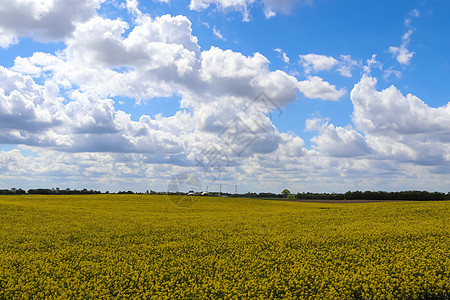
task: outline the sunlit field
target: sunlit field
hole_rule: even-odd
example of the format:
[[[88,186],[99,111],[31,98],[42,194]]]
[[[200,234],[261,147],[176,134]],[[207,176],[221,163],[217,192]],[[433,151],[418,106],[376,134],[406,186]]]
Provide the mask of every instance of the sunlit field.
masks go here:
[[[134,195],[93,195],[89,196],[0,196],[0,299],[58,298],[65,299],[130,299],[255,299],[285,298],[290,299],[450,299],[450,294],[450,202],[406,202],[343,204],[308,203],[244,199],[200,197],[191,208],[178,208],[166,196]]]

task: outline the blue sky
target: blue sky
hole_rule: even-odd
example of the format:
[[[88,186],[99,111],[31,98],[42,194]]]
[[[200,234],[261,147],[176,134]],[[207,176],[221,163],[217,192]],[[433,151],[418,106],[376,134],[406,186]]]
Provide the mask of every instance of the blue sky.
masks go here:
[[[412,189],[448,192],[450,167],[450,39],[450,2],[441,0],[403,1],[260,0],[140,0],[22,1],[15,0],[0,3],[0,188],[23,187],[90,188],[104,190],[166,190],[171,178],[181,173],[194,175],[212,191],[223,185],[223,191],[234,192],[236,182],[240,192],[255,191],[279,192],[286,187],[295,192],[311,191],[384,190],[392,191]]]

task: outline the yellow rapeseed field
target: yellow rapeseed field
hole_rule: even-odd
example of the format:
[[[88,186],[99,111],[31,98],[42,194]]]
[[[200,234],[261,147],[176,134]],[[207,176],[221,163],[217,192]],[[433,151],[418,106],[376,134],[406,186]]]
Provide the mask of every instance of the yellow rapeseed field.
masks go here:
[[[277,299],[450,299],[450,202],[405,202],[350,204],[301,203],[263,200],[200,197],[190,209],[177,208],[164,196],[138,195],[91,195],[87,196],[0,196],[0,299]]]

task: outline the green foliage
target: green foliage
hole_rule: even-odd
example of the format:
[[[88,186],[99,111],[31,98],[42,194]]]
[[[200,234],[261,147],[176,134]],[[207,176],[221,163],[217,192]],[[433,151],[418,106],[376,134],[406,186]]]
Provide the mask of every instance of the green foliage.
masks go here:
[[[297,193],[296,196],[297,199],[309,199],[332,200],[399,200],[422,201],[450,200],[450,192],[446,194],[439,192],[415,191],[388,192],[382,191],[363,191],[349,191],[344,194],[340,193]]]
[[[450,255],[447,248],[450,243],[450,206],[448,202],[410,202],[351,204],[324,204],[230,198],[199,197],[191,209],[178,209],[163,195],[128,195],[44,196],[0,196],[0,299],[54,298],[69,299],[128,299],[132,298],[157,299],[444,299],[450,298]]]
[[[281,193],[286,199],[291,193],[288,189],[284,189]]]

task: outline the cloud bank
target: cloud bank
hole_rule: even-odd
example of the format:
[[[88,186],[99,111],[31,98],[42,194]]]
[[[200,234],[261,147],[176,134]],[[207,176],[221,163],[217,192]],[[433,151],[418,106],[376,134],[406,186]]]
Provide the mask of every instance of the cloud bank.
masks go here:
[[[282,70],[273,70],[269,58],[258,52],[248,55],[214,46],[203,50],[192,30],[192,22],[185,16],[164,15],[153,18],[139,11],[137,5],[127,4],[134,23],[102,16],[96,13],[102,1],[60,1],[25,5],[23,1],[12,1],[0,11],[0,46],[6,48],[27,36],[42,41],[64,41],[64,49],[55,53],[36,52],[28,57],[17,57],[12,68],[0,66],[0,144],[19,145],[17,149],[0,151],[0,169],[4,184],[12,184],[18,178],[31,184],[35,178],[69,184],[91,182],[119,189],[127,178],[139,187],[145,187],[150,179],[163,190],[167,178],[180,171],[195,170],[207,179],[208,174],[200,164],[212,159],[204,154],[212,149],[229,160],[220,170],[222,180],[251,181],[251,189],[265,190],[269,184],[277,191],[286,181],[300,189],[322,190],[325,183],[328,190],[341,191],[352,183],[365,190],[384,184],[392,188],[401,183],[406,187],[416,185],[419,178],[424,190],[430,182],[437,188],[448,186],[448,182],[440,177],[450,171],[450,104],[434,109],[414,95],[404,95],[394,86],[379,91],[371,71],[381,66],[374,55],[365,68],[348,54],[335,57],[311,53],[298,56],[307,79],[302,80]],[[298,101],[298,97],[334,101],[352,101],[352,124],[340,126],[322,118],[313,118],[298,126],[316,134],[308,147],[298,134],[279,131],[273,115]],[[157,98],[179,98],[179,110],[170,117],[142,112],[137,119],[120,109],[119,102],[130,102],[138,107]],[[254,1],[202,1],[191,1],[191,9],[200,10],[215,5],[224,9],[242,10],[245,14]],[[325,80],[320,72],[336,72],[349,79],[360,68],[364,68],[359,80],[349,91]],[[408,64],[414,53],[406,50],[411,32],[403,36],[401,46],[391,50],[401,64]],[[265,10],[287,13],[296,1],[264,1]],[[238,151],[228,139],[238,130],[245,130],[244,141],[247,145]],[[30,21],[7,19],[8,15],[20,13]],[[289,57],[280,49],[276,49],[285,63],[289,65]],[[61,20],[62,27],[54,28],[54,20]],[[67,5],[78,13],[67,15]],[[266,99],[255,98],[265,92]]]

